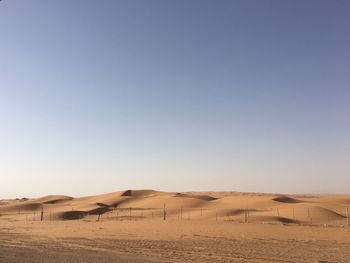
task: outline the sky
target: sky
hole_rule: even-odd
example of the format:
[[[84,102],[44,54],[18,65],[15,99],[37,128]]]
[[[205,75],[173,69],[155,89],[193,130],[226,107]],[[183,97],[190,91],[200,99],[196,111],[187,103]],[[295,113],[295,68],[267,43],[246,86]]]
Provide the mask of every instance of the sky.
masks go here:
[[[35,197],[49,194],[88,195],[130,189],[151,189],[167,191],[243,191],[285,193],[350,193],[350,2],[337,0],[295,0],[291,1],[251,0],[189,0],[166,1],[160,0],[90,1],[2,0],[0,4],[0,198]]]

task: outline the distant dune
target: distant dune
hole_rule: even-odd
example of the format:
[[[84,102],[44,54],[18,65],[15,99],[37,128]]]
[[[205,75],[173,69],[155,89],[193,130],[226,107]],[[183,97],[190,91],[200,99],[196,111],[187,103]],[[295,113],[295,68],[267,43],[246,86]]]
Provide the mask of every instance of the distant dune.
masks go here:
[[[93,196],[81,197],[77,198],[61,195],[51,195],[35,199],[15,200],[8,200],[0,202],[0,214],[39,215],[42,208],[44,213],[44,220],[75,220],[97,216],[117,217],[127,219],[135,218],[141,214],[143,218],[148,218],[156,216],[162,217],[164,213],[164,206],[168,218],[200,218],[204,219],[217,218],[245,222],[272,222],[290,224],[343,224],[346,220],[346,211],[345,204],[350,203],[350,196],[292,196],[272,194],[213,192],[200,193],[196,192],[186,193],[164,192],[149,190],[128,190]],[[132,211],[144,211],[141,213],[137,213]]]

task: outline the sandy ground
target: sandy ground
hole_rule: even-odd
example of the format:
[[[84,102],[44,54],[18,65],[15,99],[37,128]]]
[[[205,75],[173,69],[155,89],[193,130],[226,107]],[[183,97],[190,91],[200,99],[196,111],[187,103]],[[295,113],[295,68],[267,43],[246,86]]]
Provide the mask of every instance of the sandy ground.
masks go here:
[[[348,196],[325,196],[319,197],[229,193],[166,193],[147,190],[119,192],[97,196],[76,198],[61,196],[51,196],[30,200],[1,200],[0,205],[0,262],[193,262],[350,262],[350,227],[347,227],[346,206],[350,199]],[[166,207],[166,220],[164,220],[164,203]],[[43,221],[41,221],[41,211],[43,211]]]
[[[29,222],[0,220],[0,262],[187,262],[191,261],[202,262],[350,262],[350,227],[291,226],[279,224],[270,224],[250,223],[246,224],[226,221],[212,221],[170,220],[165,222],[160,219],[153,220],[125,221],[106,220],[98,222],[76,221]]]

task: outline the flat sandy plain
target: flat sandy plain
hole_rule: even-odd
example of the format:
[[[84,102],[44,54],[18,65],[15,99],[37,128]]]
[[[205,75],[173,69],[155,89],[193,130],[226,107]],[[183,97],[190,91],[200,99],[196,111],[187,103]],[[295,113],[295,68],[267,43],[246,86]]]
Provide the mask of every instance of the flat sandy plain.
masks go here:
[[[36,199],[4,200],[0,201],[0,262],[193,262],[350,262],[350,229],[347,225],[347,205],[350,201],[350,196],[290,196],[271,194],[224,192],[188,193],[173,193],[148,190],[129,190],[101,195],[75,198],[66,196],[48,196]]]

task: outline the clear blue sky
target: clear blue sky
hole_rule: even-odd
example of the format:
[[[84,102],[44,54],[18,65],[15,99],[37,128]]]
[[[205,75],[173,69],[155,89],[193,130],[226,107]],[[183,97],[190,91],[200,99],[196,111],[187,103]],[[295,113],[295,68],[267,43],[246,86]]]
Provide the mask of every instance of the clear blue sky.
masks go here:
[[[327,0],[270,1],[266,0],[218,1],[191,0],[165,1],[56,1],[2,0],[0,6],[0,198],[52,194],[85,195],[126,189],[149,188],[168,191],[215,190],[302,193],[350,193],[350,1]]]

